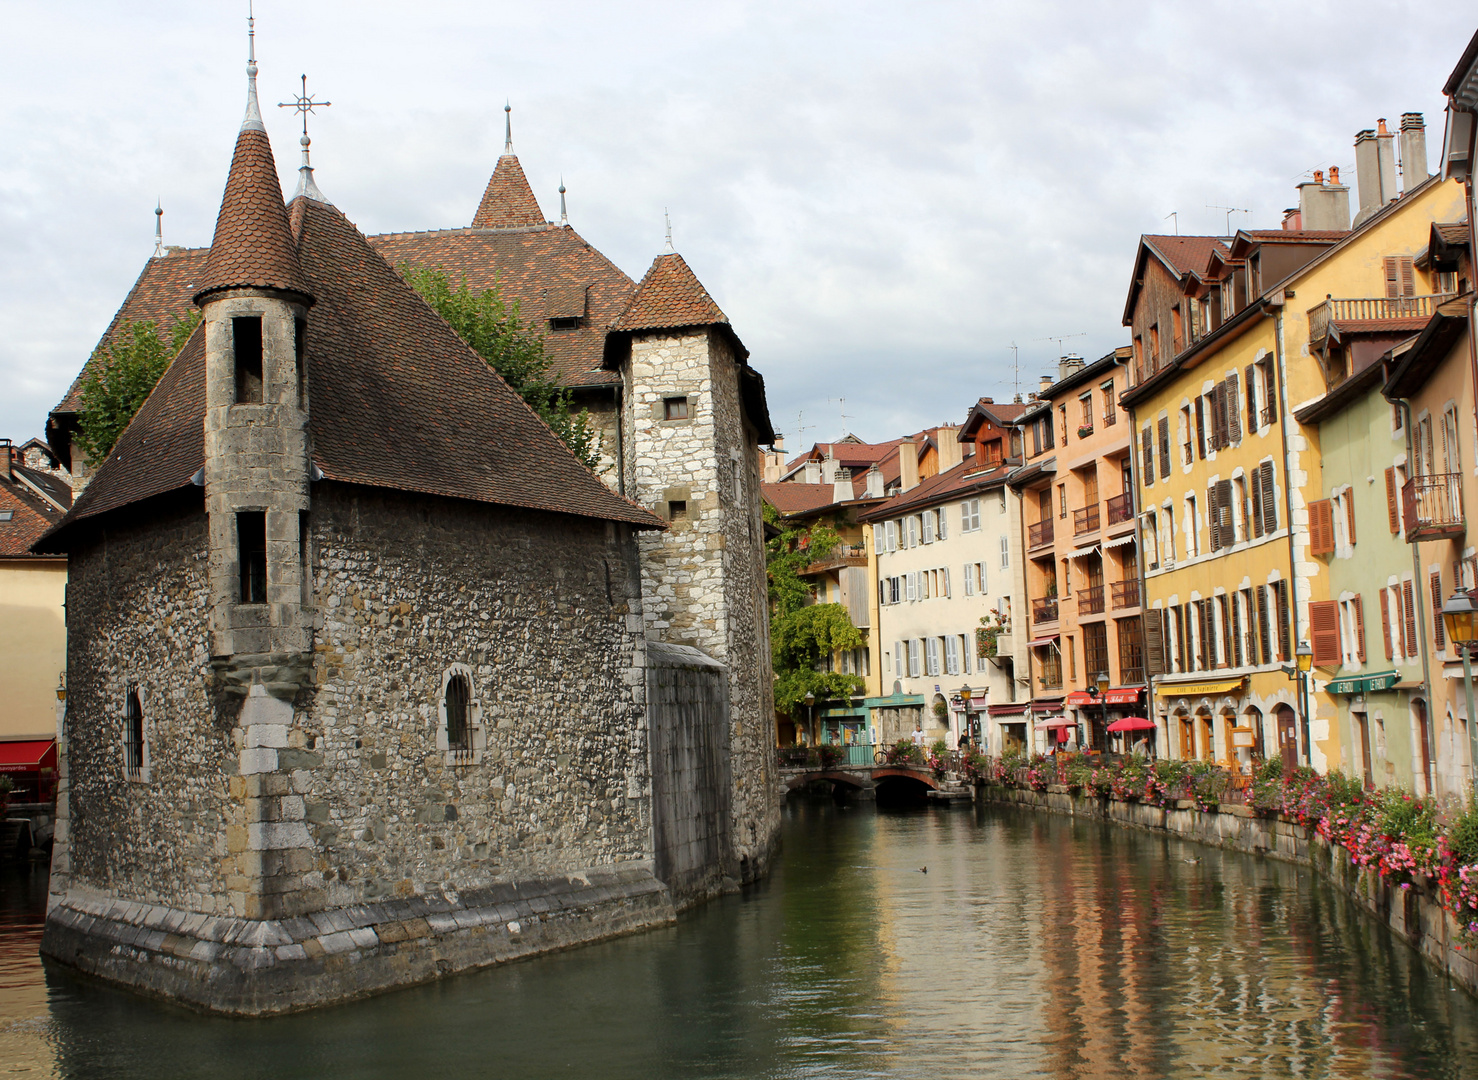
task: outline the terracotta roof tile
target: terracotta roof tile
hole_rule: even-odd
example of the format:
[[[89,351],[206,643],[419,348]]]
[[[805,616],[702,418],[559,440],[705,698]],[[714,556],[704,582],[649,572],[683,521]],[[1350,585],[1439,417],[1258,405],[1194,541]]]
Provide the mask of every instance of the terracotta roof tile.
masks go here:
[[[671,252],[657,257],[640,283],[627,308],[610,324],[613,330],[634,331],[708,325],[728,325],[730,321],[705,290],[681,255]]]
[[[500,157],[472,222],[473,228],[520,228],[545,224],[545,218],[516,156],[510,153]]]
[[[311,296],[299,263],[280,188],[270,143],[264,130],[244,129],[239,133],[210,251],[195,287],[196,302],[209,293],[237,287],[271,288]]]
[[[636,504],[614,494],[569,451],[525,403],[415,293],[338,210],[303,197],[292,206],[292,220],[298,224],[300,265],[317,303],[308,321],[307,355],[312,399],[310,426],[314,461],[330,480],[625,522],[644,528],[661,528],[660,520]],[[203,461],[204,368],[203,333],[197,329],[67,516],[66,524],[185,486]]]
[[[908,491],[899,493],[884,503],[858,516],[861,521],[883,520],[896,514],[934,505],[978,488],[1004,483],[1006,477],[1012,470],[1012,466],[1002,465],[986,469],[980,468],[973,458],[967,458],[960,464],[926,479]]]
[[[762,497],[784,515],[810,512],[822,509],[835,503],[834,484],[789,481],[776,483],[761,483]]]
[[[1144,235],[1141,240],[1150,246],[1180,275],[1189,272],[1200,273],[1204,270],[1211,255],[1216,252],[1225,254],[1228,249],[1221,239],[1211,236],[1184,236]]]
[[[0,558],[26,558],[32,556],[31,545],[62,518],[62,513],[28,490],[15,479],[0,479]]]

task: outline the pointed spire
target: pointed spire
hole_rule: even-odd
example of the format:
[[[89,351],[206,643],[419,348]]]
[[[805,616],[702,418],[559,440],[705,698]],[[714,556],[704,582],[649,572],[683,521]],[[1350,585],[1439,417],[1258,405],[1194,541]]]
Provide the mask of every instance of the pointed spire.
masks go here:
[[[681,255],[674,252],[658,255],[633,294],[626,308],[611,324],[613,330],[634,331],[704,325],[727,325],[729,320],[703,287]]]
[[[154,254],[153,258],[159,258],[163,257],[165,253],[162,243],[162,218],[163,214],[162,207],[156,200],[156,240]]]
[[[512,148],[511,129],[511,104],[505,104],[505,146],[472,222],[473,228],[525,228],[548,224]]]
[[[504,155],[512,155],[513,151],[511,133],[511,102],[505,102],[505,140]]]
[[[672,237],[672,231],[669,211],[664,206],[664,216],[666,227],[666,232],[664,252],[669,253],[675,252]]]
[[[254,16],[250,2],[248,23],[249,53],[247,68],[248,84],[247,103],[241,131],[265,131],[259,107],[256,80],[258,70],[254,52]]]
[[[305,133],[300,138],[300,144],[302,148],[302,158],[299,170],[299,179],[297,188],[294,194],[294,198],[302,196],[327,205],[332,205],[329,200],[325,197],[316,184],[309,156],[309,150],[311,143],[310,137]]]
[[[568,225],[568,218],[565,195],[567,190],[565,186],[561,174],[560,184],[558,191],[560,198],[560,225]]]

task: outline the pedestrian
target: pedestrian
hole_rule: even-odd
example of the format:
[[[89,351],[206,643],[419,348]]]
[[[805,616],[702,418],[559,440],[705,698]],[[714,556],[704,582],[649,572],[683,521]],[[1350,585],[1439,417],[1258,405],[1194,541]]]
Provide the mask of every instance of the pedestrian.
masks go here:
[[[911,734],[912,745],[923,748],[926,743],[926,737],[921,725],[921,721],[916,720],[914,730]]]
[[[957,743],[957,750],[961,756],[967,756],[970,751],[970,736],[966,733],[962,732]]]

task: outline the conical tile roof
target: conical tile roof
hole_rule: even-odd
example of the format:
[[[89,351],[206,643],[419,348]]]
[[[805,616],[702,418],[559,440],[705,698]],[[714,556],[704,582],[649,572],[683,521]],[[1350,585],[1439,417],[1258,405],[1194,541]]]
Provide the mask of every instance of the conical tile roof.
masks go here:
[[[517,228],[545,225],[546,221],[516,156],[512,154],[505,154],[500,157],[472,223],[473,228]]]
[[[209,293],[235,288],[268,288],[312,296],[303,274],[283,199],[269,139],[263,130],[246,124],[238,136],[210,251],[196,286],[194,300],[198,305]]]
[[[680,254],[670,252],[657,257],[642,280],[627,307],[611,325],[611,330],[632,331],[706,325],[729,325],[729,320],[703,287]]]

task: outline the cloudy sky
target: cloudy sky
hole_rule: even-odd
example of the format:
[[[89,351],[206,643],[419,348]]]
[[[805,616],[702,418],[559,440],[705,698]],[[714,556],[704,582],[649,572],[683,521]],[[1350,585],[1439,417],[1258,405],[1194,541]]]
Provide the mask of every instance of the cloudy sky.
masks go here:
[[[1127,339],[1119,319],[1140,232],[1223,232],[1232,206],[1231,226],[1276,227],[1300,177],[1335,163],[1353,180],[1353,133],[1409,110],[1426,112],[1434,166],[1442,132],[1440,88],[1478,22],[1465,5],[1337,3],[874,2],[870,0],[587,2],[256,0],[263,103],[287,100],[302,73],[331,107],[311,122],[319,186],[365,233],[467,225],[501,148],[504,99],[513,101],[515,148],[549,217],[564,175],[574,227],[635,278],[662,248],[664,207],[670,209],[676,244],[725,310],[766,376],[776,430],[807,443],[851,430],[871,441],[962,416],[974,397],[1014,393],[1013,342],[1024,389],[1065,349],[1095,358]],[[0,379],[0,436],[37,436],[153,248],[154,200],[162,200],[166,243],[208,245],[243,101],[246,0],[0,3]],[[299,134],[287,110],[269,109],[268,126],[290,192]]]

